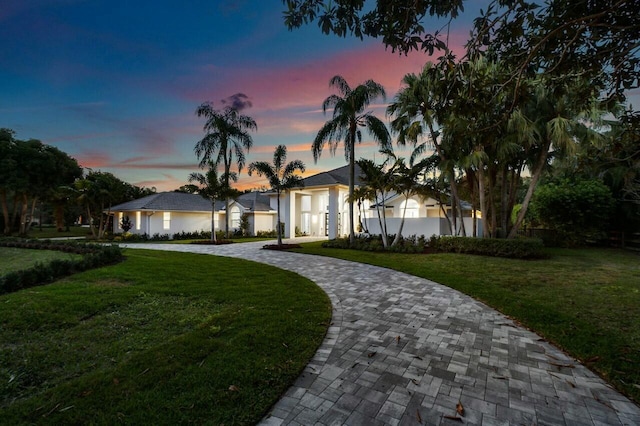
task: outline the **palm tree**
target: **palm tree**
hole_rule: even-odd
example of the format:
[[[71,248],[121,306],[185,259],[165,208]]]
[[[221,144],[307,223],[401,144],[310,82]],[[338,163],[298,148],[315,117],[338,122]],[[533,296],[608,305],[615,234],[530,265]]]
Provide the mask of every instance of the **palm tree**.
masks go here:
[[[329,144],[331,155],[335,154],[338,144],[343,141],[345,149],[345,156],[349,164],[349,210],[350,244],[354,243],[355,239],[354,222],[354,197],[355,165],[355,144],[362,141],[361,127],[366,128],[382,149],[391,149],[391,138],[385,124],[365,109],[377,98],[386,96],[384,89],[381,85],[372,80],[368,80],[362,84],[352,89],[341,75],[336,75],[330,81],[329,86],[338,89],[339,95],[331,95],[324,100],[322,107],[325,114],[328,109],[333,108],[332,119],[325,123],[316,136],[312,144],[312,150],[315,162],[319,158],[326,143]]]
[[[376,208],[383,246],[385,248],[389,247],[386,217],[385,203],[392,188],[392,180],[396,170],[395,162],[388,170],[386,167],[387,162],[381,164],[377,164],[371,160],[362,158],[357,161],[361,174],[360,178],[363,184],[363,187],[367,188],[367,194],[374,203]]]
[[[235,107],[227,107],[222,110],[215,110],[212,102],[206,102],[199,106],[196,111],[197,117],[203,117],[207,120],[203,128],[206,134],[204,138],[196,143],[194,150],[200,162],[200,166],[204,168],[212,161],[215,165],[222,163],[224,167],[223,177],[225,181],[225,186],[230,188],[229,181],[231,175],[231,167],[233,163],[233,157],[235,153],[239,174],[241,172],[246,162],[244,150],[248,151],[252,147],[253,141],[248,131],[257,130],[257,124],[252,118],[241,114]],[[228,239],[229,235],[229,214],[225,214],[225,231]],[[225,199],[225,212],[229,212],[229,198],[228,195]]]
[[[250,163],[248,170],[250,176],[254,171],[260,176],[267,178],[271,187],[277,193],[277,231],[278,245],[282,245],[282,234],[280,214],[280,196],[282,192],[285,192],[295,187],[299,187],[303,186],[303,181],[301,176],[295,174],[296,171],[305,172],[305,166],[303,162],[299,160],[294,160],[286,164],[287,149],[285,145],[280,145],[274,150],[273,165],[263,161]]]
[[[196,192],[203,197],[211,201],[211,242],[216,243],[215,222],[215,202],[219,199],[229,196],[230,188],[227,183],[230,181],[237,182],[237,174],[231,173],[228,177],[223,175],[219,177],[214,163],[210,162],[208,171],[204,174],[195,172],[190,174],[188,180],[190,182],[196,182],[201,186],[197,187]],[[225,211],[227,217],[228,215]]]
[[[454,73],[456,68],[445,60],[437,65],[426,63],[420,74],[406,74],[402,81],[404,86],[398,93],[395,100],[387,109],[387,114],[395,117],[391,124],[393,130],[398,133],[398,145],[404,145],[408,142],[416,146],[419,139],[426,134],[429,142],[439,157],[441,170],[449,182],[452,200],[452,209],[462,212],[455,170],[456,162],[452,155],[455,155],[455,149],[445,144],[447,140],[442,138],[440,129],[444,127],[450,115],[451,98],[458,83],[457,77]],[[464,234],[464,223],[460,215],[461,226]],[[455,229],[457,219],[454,214],[453,219]]]

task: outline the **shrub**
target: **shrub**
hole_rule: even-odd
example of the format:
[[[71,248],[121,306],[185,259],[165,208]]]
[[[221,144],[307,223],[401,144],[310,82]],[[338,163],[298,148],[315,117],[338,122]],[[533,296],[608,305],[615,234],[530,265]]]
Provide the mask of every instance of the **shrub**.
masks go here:
[[[257,231],[256,236],[262,238],[277,238],[277,234],[276,230],[270,230],[268,231]]]
[[[496,239],[465,237],[439,236],[433,235],[429,242],[429,247],[439,252],[473,254],[500,257],[524,259],[541,258],[546,257],[543,251],[544,247],[542,240],[534,238],[504,239]]]
[[[56,243],[46,240],[35,243],[27,240],[13,239],[1,239],[0,246],[27,249],[40,249],[55,250],[83,255],[82,259],[76,260],[54,260],[46,264],[38,263],[31,268],[6,274],[0,278],[0,294],[8,293],[19,290],[49,283],[77,272],[119,262],[123,259],[121,248],[116,245],[104,245],[77,243]]]
[[[414,235],[401,239],[397,245],[384,248],[382,241],[382,237],[378,235],[360,235],[356,237],[353,245],[350,244],[349,238],[339,238],[322,243],[322,247],[332,248],[351,249],[366,251],[372,251],[379,252],[383,251],[407,253],[420,253],[424,252],[425,244],[426,240],[422,237],[418,238]],[[394,235],[390,235],[387,241],[393,241]]]

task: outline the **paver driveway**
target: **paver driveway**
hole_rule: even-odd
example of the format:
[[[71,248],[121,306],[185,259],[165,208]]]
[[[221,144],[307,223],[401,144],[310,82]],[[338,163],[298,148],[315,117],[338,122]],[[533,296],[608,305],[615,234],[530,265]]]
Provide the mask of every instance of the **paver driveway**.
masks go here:
[[[149,244],[127,246],[139,248],[201,253],[243,258],[293,271],[314,281],[327,292],[333,305],[333,319],[325,340],[303,373],[261,423],[265,425],[367,425],[386,424],[552,425],[640,425],[640,408],[616,391],[572,358],[491,308],[459,292],[431,281],[383,268],[330,258],[261,249],[265,242],[217,246]],[[456,407],[459,402],[464,409],[464,416],[457,414]]]

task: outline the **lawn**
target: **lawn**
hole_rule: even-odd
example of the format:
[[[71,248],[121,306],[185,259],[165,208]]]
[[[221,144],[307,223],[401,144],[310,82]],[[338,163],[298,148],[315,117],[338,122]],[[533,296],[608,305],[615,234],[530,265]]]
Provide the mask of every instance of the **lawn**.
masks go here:
[[[64,259],[68,260],[81,258],[81,255],[66,253],[58,251],[46,250],[26,250],[15,248],[0,247],[0,276],[11,272],[21,270],[28,269],[39,263],[47,263],[55,259]]]
[[[350,250],[320,248],[320,242],[304,244],[298,252],[328,256],[391,268],[429,279],[461,291],[508,315],[568,352],[636,401],[640,400],[640,255],[632,252],[609,249],[549,249],[550,259],[530,261],[457,254],[436,254],[422,255],[362,252]]]
[[[75,275],[54,284],[0,296],[0,424],[117,424],[255,424],[299,374],[321,342],[331,317],[331,308],[327,296],[313,283],[293,273],[242,260],[202,255],[127,249],[125,262]]]
[[[39,226],[32,226],[28,233],[29,238],[47,239],[54,238],[61,238],[78,237],[91,238],[91,231],[88,227],[74,226],[70,227],[68,231],[58,232],[56,228],[52,226],[43,226],[41,231]]]

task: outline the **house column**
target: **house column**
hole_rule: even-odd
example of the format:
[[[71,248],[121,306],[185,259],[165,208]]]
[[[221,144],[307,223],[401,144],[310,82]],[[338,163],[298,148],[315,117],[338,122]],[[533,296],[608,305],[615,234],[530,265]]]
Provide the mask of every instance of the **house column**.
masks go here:
[[[339,201],[339,191],[337,187],[330,187],[329,190],[328,210],[329,215],[328,234],[328,239],[334,239],[338,237],[338,223]]]
[[[285,228],[284,235],[287,238],[295,238],[295,233],[296,213],[297,215],[296,206],[296,197],[297,191],[292,190],[288,192],[288,198],[286,199],[287,207],[287,213],[283,220]]]

